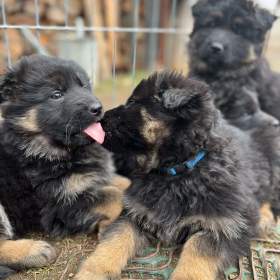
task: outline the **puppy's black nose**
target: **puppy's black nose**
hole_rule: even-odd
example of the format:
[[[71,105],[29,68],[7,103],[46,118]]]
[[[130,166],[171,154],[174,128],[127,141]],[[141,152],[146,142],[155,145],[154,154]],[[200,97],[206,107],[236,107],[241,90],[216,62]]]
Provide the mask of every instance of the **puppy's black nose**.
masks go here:
[[[89,108],[90,113],[94,115],[95,116],[100,116],[102,113],[102,105],[98,103],[91,105]]]
[[[223,44],[217,42],[213,42],[212,44],[211,42],[211,49],[212,53],[216,54],[220,54],[223,53],[224,49],[224,48]]]

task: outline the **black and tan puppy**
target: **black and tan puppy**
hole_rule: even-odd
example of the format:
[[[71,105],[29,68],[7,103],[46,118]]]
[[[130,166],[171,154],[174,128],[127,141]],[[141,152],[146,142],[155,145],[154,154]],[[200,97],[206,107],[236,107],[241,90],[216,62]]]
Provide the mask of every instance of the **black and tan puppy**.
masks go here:
[[[221,108],[220,104],[224,102],[232,92],[242,91],[242,87],[247,87],[250,91],[255,92],[256,96],[259,100],[261,109],[280,120],[280,76],[272,71],[263,55],[266,37],[276,18],[268,11],[260,8],[248,0],[200,0],[193,6],[194,26],[190,41],[188,46],[190,61],[190,76],[194,76],[207,82],[211,87],[213,91],[216,106],[223,111],[226,107]]]
[[[11,240],[30,231],[42,231],[55,236],[61,236],[83,232],[92,232],[100,222],[102,227],[117,217],[121,210],[121,200],[122,192],[118,187],[124,187],[128,182],[124,179],[115,176],[113,163],[110,154],[99,143],[103,143],[104,133],[99,122],[102,116],[102,107],[99,101],[92,95],[91,88],[87,75],[76,63],[55,58],[40,56],[30,56],[22,59],[4,76],[0,85],[0,91],[2,102],[1,106],[0,149],[0,215],[0,279],[18,269],[43,266],[54,260],[56,254],[54,249],[47,242],[30,240]]]
[[[119,276],[127,261],[149,242],[159,240],[169,246],[182,245],[182,252],[177,266],[170,279],[201,280],[215,280],[224,269],[236,262],[241,255],[248,253],[250,238],[258,233],[258,222],[262,226],[266,219],[259,221],[257,214],[263,204],[262,215],[269,213],[269,204],[272,200],[275,185],[271,184],[271,175],[270,164],[258,147],[255,134],[250,135],[228,124],[222,118],[212,102],[211,93],[204,83],[188,79],[176,73],[163,72],[153,75],[139,84],[125,105],[106,112],[103,124],[106,134],[105,146],[114,152],[117,166],[121,173],[130,177],[133,183],[124,195],[124,210],[118,220],[109,226],[102,236],[101,241],[92,255],[83,264],[76,277],[76,280],[112,279]]]

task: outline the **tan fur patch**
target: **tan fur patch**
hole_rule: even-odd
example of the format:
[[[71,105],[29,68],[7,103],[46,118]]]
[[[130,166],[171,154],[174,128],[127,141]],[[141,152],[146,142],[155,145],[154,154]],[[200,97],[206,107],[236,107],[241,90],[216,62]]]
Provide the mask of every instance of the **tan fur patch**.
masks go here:
[[[147,159],[147,156],[145,155],[138,155],[136,159],[137,159],[137,163],[142,167],[144,166]]]
[[[56,253],[53,247],[46,242],[42,241],[36,241],[29,239],[24,239],[20,240],[0,240],[0,264],[12,265],[22,267],[40,267],[52,262],[56,257]]]
[[[73,174],[65,180],[63,184],[66,192],[68,193],[66,194],[71,194],[75,195],[76,194],[81,193],[87,189],[88,188],[94,185],[95,179],[94,181],[95,174],[91,172],[91,173],[78,174]]]
[[[93,211],[102,215],[106,218],[99,223],[99,234],[103,232],[105,227],[112,223],[117,218],[118,218],[123,208],[123,191],[122,191],[117,188],[113,186],[103,187],[102,192],[105,194],[107,201],[98,206],[93,209]]]
[[[127,263],[127,262],[135,253],[135,234],[131,226],[127,224],[122,226],[121,230],[117,231],[97,245],[95,252],[83,263],[80,270],[74,279],[78,280],[105,279],[107,279],[120,276],[122,268],[123,269]]]
[[[41,131],[39,127],[38,128],[37,117],[37,109],[35,108],[32,109],[26,112],[24,116],[17,118],[17,124],[24,129],[30,132],[35,132],[37,133]]]
[[[245,62],[248,63],[250,63],[256,60],[257,58],[254,47],[252,44],[249,49],[249,52],[247,58]]]
[[[265,238],[273,226],[275,226],[276,222],[274,218],[274,216],[272,212],[270,203],[265,203],[261,206],[260,211],[260,216],[259,225],[260,235]]]
[[[112,182],[112,186],[113,185],[119,189],[124,191],[125,190],[130,186],[131,182],[132,181],[127,178],[122,176],[117,175],[113,178]]]
[[[162,121],[158,120],[153,117],[144,109],[142,109],[141,112],[142,117],[144,124],[142,128],[142,134],[146,141],[151,144],[155,144],[157,142],[162,140],[162,138],[167,137],[170,133],[168,129]]]
[[[176,268],[171,276],[171,280],[181,280],[185,279],[190,280],[215,280],[217,275],[218,269],[218,259],[214,257],[210,257],[204,256],[199,252],[198,245],[200,241],[199,239],[204,237],[197,236],[199,235],[194,235],[185,243]]]
[[[143,155],[138,155],[137,160],[137,161],[141,168],[145,170],[147,172],[156,166],[157,166],[158,162],[158,148],[160,144],[161,144],[165,137],[167,137],[170,135],[170,131],[163,121],[156,119],[147,112],[146,109],[142,109],[141,112],[142,117],[144,125],[143,126],[141,132],[143,136],[148,143],[153,145],[153,148],[147,154]]]
[[[29,141],[23,142],[20,147],[20,149],[24,150],[26,157],[33,157],[46,158],[50,160],[62,159],[63,158],[67,157],[68,153],[67,151],[61,148],[55,147],[54,147],[44,135],[36,135]]]

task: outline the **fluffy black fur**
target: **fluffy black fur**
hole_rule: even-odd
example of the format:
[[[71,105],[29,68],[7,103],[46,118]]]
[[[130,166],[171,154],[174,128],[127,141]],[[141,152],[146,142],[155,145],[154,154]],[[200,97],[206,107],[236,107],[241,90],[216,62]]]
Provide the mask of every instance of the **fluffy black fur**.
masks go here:
[[[97,223],[107,217],[95,211],[95,207],[102,206],[111,199],[109,191],[105,192],[104,187],[110,185],[114,174],[114,168],[110,153],[83,133],[83,130],[91,124],[100,121],[102,115],[102,107],[99,101],[92,94],[89,80],[83,69],[73,62],[60,59],[42,56],[30,56],[22,59],[4,75],[0,88],[2,102],[1,106],[0,149],[0,228],[1,240],[13,238],[34,230],[43,231],[54,236],[62,236],[75,233],[93,231]],[[10,264],[14,268],[18,268],[17,264]],[[1,247],[0,246],[0,257],[3,253]],[[0,263],[5,262],[1,256]]]
[[[260,8],[254,5],[251,1],[245,0],[200,0],[197,4],[193,6],[194,26],[188,48],[190,60],[190,76],[194,76],[207,82],[213,90],[216,105],[220,108],[220,103],[226,99],[231,98],[236,91],[241,91],[244,86],[256,94],[262,110],[279,119],[280,119],[280,78],[278,74],[272,72],[267,62],[262,56],[264,50],[266,37],[276,18],[266,10]],[[228,108],[222,107],[222,112]]]
[[[257,128],[258,130],[265,129],[278,130],[279,122],[276,118],[265,112],[261,110],[258,98],[257,99],[256,93],[251,91],[245,87],[241,88],[242,89],[233,90],[225,97],[220,99],[216,99],[216,104],[219,109],[223,112],[223,116],[228,120],[230,124],[234,125],[244,130],[249,130]]]
[[[132,178],[132,185],[125,193],[125,209],[118,222],[112,224],[104,236],[105,243],[101,243],[97,250],[109,242],[114,234],[118,236],[120,225],[130,224],[137,236],[151,240],[158,239],[169,245],[185,244],[194,235],[199,236],[200,243],[197,254],[205,256],[218,258],[217,265],[220,272],[229,265],[236,262],[240,256],[248,253],[250,238],[257,234],[258,208],[264,202],[271,202],[277,184],[271,184],[271,165],[261,138],[257,137],[259,131],[254,131],[250,134],[229,125],[219,114],[212,102],[211,94],[207,86],[203,83],[185,78],[179,74],[166,72],[154,74],[137,86],[125,105],[106,112],[102,122],[107,135],[105,146],[114,153],[119,172]],[[192,158],[202,148],[208,155],[192,170],[188,170],[175,176],[160,173],[162,167],[171,167]],[[106,271],[106,276],[111,277],[113,272]],[[191,277],[184,279],[197,279]]]

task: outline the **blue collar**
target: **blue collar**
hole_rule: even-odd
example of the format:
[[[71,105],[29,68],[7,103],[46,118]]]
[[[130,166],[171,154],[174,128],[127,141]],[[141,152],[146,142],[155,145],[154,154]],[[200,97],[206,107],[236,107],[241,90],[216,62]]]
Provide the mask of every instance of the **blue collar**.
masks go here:
[[[186,161],[180,164],[173,166],[174,167],[162,168],[160,169],[161,173],[169,175],[174,176],[183,172],[187,169],[192,170],[206,155],[206,151],[202,150],[200,150],[195,156],[193,159],[189,160]]]

